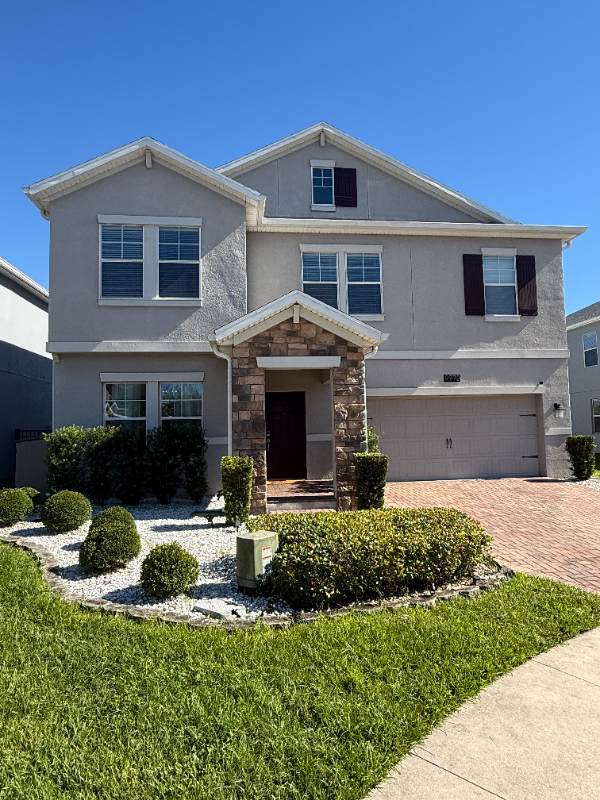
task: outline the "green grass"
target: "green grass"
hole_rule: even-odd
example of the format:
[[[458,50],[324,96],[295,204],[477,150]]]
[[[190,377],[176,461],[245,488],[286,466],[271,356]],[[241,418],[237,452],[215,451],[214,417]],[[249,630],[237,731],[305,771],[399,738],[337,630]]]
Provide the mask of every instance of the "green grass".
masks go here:
[[[83,611],[50,593],[30,553],[0,545],[0,799],[20,798],[185,799],[230,800],[240,798],[278,800],[285,798],[350,800],[363,797],[408,750],[446,716],[490,681],[539,652],[600,623],[600,598],[547,580],[519,576],[500,591],[436,606],[368,616],[353,615],[281,631],[265,629],[233,633],[135,621]]]

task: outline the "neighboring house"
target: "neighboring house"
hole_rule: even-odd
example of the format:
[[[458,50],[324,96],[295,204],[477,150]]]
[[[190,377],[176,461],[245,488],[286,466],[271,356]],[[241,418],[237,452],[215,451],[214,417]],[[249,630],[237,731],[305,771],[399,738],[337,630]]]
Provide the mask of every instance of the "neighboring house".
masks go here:
[[[52,360],[46,350],[48,335],[48,291],[0,257],[0,374],[2,389],[0,397],[0,482],[4,483],[11,480],[15,473],[15,439],[40,436],[42,430],[50,430],[52,418]]]
[[[518,224],[323,122],[214,170],[147,137],[24,189],[51,224],[50,269],[51,309],[49,347],[55,358],[54,426],[116,424],[146,428],[186,420],[202,423],[208,432],[210,479],[217,486],[220,457],[228,452],[255,457],[253,512],[264,511],[267,479],[334,478],[339,509],[355,506],[352,453],[366,449],[366,413],[381,435],[381,449],[390,456],[390,480],[569,474],[563,444],[571,423],[554,415],[555,402],[568,406],[567,349],[563,302],[562,249],[586,228]]]
[[[566,316],[568,344],[570,354],[569,367],[570,399],[572,414],[573,434],[596,435],[596,443],[600,445],[600,373],[598,353],[598,338],[600,334],[600,301]]]

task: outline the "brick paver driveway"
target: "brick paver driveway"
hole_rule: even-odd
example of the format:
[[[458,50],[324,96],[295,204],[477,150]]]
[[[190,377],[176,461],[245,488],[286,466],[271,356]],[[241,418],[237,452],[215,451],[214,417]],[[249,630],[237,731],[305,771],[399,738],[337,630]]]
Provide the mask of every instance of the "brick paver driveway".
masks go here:
[[[444,506],[456,508],[479,520],[493,538],[492,548],[494,555],[499,562],[526,573],[550,577],[600,594],[600,491],[571,481],[558,481],[542,478],[516,479],[465,480],[389,483],[386,489],[386,503],[398,507]]]

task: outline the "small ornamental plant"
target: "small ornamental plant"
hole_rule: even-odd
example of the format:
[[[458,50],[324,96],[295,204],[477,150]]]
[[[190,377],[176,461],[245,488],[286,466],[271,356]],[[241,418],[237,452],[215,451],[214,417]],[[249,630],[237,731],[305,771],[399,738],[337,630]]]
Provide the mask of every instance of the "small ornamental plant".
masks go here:
[[[576,435],[566,437],[565,448],[571,462],[571,468],[576,478],[580,480],[586,480],[590,478],[595,467],[595,456],[596,442],[594,436],[582,435]]]
[[[141,584],[145,591],[161,600],[184,593],[194,584],[198,577],[200,569],[197,560],[177,543],[173,542],[154,547],[142,563],[141,574]]]
[[[244,457],[223,457],[221,461],[221,471],[224,501],[224,509],[228,525],[234,525],[237,521],[244,522],[248,519],[250,511],[254,462],[252,456]]]
[[[370,452],[366,453],[354,453],[357,494],[357,504],[359,510],[374,509],[382,509],[384,505],[385,486],[389,460],[387,456],[378,452]]]
[[[41,521],[50,533],[63,533],[75,530],[91,518],[92,514],[91,504],[82,494],[67,490],[63,490],[51,496],[44,504],[41,511]]]
[[[33,503],[27,492],[22,489],[7,488],[0,491],[0,527],[9,527],[23,521],[27,515],[33,511]]]
[[[400,509],[391,508],[340,513],[324,512],[309,514],[285,513],[263,515],[249,520],[248,527],[251,531],[261,529],[278,532],[280,546],[272,561],[272,591],[295,608],[311,608],[395,595],[413,589],[434,585],[438,586],[470,577],[477,566],[490,560],[490,538],[479,523],[458,510],[450,508]]]
[[[86,572],[108,572],[122,567],[138,556],[141,550],[140,536],[137,530],[133,516],[125,509],[119,506],[114,506],[101,511],[92,521],[88,534],[81,547],[79,554],[79,564]]]

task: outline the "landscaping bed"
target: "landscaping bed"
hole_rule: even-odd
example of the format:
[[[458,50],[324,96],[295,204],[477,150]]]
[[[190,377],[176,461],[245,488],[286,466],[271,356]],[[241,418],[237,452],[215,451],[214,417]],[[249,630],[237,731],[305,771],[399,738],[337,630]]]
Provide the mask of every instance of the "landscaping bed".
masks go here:
[[[425,609],[418,607],[367,615],[353,614],[279,631],[260,626],[250,631],[204,630],[88,613],[51,593],[30,553],[0,544],[0,785],[3,798],[76,798],[194,800],[301,800],[359,800],[386,775],[390,768],[447,715],[490,682],[532,656],[600,623],[600,597],[548,580],[518,575],[498,590]]]

